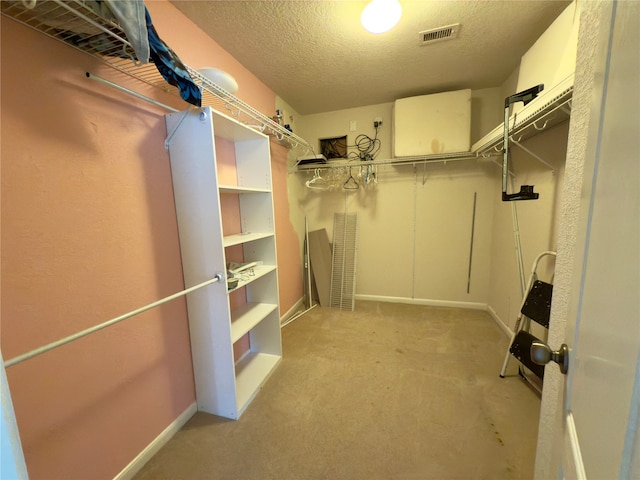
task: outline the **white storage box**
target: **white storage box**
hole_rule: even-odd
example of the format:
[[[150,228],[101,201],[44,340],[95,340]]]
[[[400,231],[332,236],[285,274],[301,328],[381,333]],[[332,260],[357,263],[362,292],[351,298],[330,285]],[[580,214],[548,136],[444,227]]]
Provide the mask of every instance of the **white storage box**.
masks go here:
[[[433,155],[447,153],[468,152],[470,148],[471,106],[471,89],[462,90],[400,99],[394,102],[393,127],[393,157],[399,157]]]

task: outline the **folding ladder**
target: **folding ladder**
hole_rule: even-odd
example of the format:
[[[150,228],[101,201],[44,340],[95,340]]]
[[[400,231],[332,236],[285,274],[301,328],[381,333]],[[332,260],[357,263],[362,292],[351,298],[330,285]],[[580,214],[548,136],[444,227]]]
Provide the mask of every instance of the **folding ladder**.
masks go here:
[[[546,256],[556,256],[556,252],[546,251],[539,254],[534,260],[526,289],[527,293],[522,302],[520,312],[517,318],[509,346],[506,353],[501,372],[499,377],[504,378],[511,355],[519,361],[519,373],[522,378],[532,385],[535,389],[540,390],[539,386],[531,382],[523,370],[523,365],[542,381],[544,374],[544,366],[534,363],[531,359],[530,352],[531,344],[540,340],[531,333],[531,319],[548,330],[549,324],[553,285],[539,280],[537,273],[539,261]]]

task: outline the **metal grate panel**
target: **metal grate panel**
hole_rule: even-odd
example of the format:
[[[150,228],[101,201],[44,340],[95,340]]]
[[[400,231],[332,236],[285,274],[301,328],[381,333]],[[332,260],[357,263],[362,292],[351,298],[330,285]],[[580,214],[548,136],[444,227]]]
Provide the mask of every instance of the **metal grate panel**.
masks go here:
[[[356,261],[357,251],[357,213],[349,214],[334,214],[333,248],[332,259],[332,267],[330,293],[330,307],[339,308],[343,310],[354,310],[355,300]]]

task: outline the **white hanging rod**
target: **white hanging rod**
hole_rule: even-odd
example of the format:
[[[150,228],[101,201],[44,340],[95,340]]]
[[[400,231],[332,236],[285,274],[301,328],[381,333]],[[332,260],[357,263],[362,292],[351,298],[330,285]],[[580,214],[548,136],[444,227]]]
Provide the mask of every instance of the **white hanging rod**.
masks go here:
[[[93,80],[100,82],[109,86],[115,89],[128,94],[152,104],[173,112],[178,112],[179,110],[157,101],[149,97],[145,96],[127,88],[112,82],[86,71],[86,77]]]
[[[455,161],[470,160],[480,158],[475,153],[467,152],[463,152],[460,154],[450,154],[427,156],[406,157],[395,159],[385,159],[369,161],[361,161],[357,159],[347,161],[336,160],[325,163],[300,165],[296,166],[298,171],[308,171],[317,169],[338,168],[342,168],[365,167],[371,165],[412,165],[422,163],[445,163]]]
[[[222,281],[223,275],[219,273],[211,279],[166,297],[142,307],[112,319],[56,341],[40,347],[10,359],[4,362],[4,367],[8,368],[22,362],[74,341],[95,332],[115,324],[180,297],[211,284]]]

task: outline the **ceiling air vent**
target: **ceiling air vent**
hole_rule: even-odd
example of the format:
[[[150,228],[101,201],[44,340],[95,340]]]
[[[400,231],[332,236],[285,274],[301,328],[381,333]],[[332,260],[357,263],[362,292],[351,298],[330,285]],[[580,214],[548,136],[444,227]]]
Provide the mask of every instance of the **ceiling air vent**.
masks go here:
[[[450,25],[441,27],[420,32],[419,33],[419,45],[426,45],[446,40],[452,39],[457,37],[460,29],[460,23]]]

